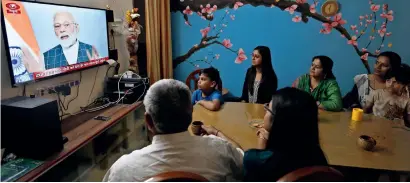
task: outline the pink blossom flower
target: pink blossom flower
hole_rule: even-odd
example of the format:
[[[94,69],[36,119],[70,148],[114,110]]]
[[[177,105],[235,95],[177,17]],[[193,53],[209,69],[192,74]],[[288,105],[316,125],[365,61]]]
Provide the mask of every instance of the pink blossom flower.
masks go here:
[[[215,54],[215,59],[217,59],[218,60],[220,56],[220,54]]]
[[[370,7],[370,9],[374,12],[375,12],[379,11],[380,7],[380,5],[372,4]]]
[[[241,47],[238,52],[238,55],[235,60],[235,63],[239,64],[243,62],[245,60],[247,60],[247,56],[246,56],[244,51]]]
[[[354,32],[357,34],[359,34],[359,31],[357,30]]]
[[[206,27],[206,28],[200,30],[200,31],[202,35],[202,37],[206,37],[210,30],[210,27]]]
[[[367,15],[366,13],[365,18],[368,19],[369,17],[368,13]]]
[[[380,50],[376,50],[375,53],[377,55],[381,54],[380,53]]]
[[[347,23],[345,19],[344,21],[342,18],[342,14],[340,13],[339,13],[333,17],[333,22],[331,23],[332,27],[337,27],[338,25],[342,25],[341,26]]]
[[[296,1],[298,4],[302,4],[307,3],[307,0],[297,0]]]
[[[368,59],[368,57],[369,53],[366,53],[362,55],[361,58],[363,60],[367,61]]]
[[[208,42],[206,41],[202,41],[202,45],[203,43],[204,45]]]
[[[225,46],[226,48],[230,48],[234,45],[230,42],[230,39],[224,39],[222,43],[224,47]]]
[[[212,9],[212,10],[214,13],[217,9],[217,5],[214,5]]]
[[[388,36],[391,36],[392,32],[389,32],[384,35]]]
[[[198,16],[202,16],[202,13],[198,11],[197,14]]]
[[[192,15],[193,13],[193,12],[188,5],[184,11],[183,9],[183,14]]]
[[[370,36],[369,38],[370,40],[374,40],[375,38],[375,36]]]
[[[386,13],[382,13],[380,16],[383,18],[388,19],[388,21],[393,21],[394,17],[393,15],[393,11],[391,9],[390,11]]]
[[[331,24],[327,23],[323,23],[322,25],[324,28],[320,30],[320,33],[327,34],[328,34],[332,31],[332,27]]]
[[[356,36],[352,36],[351,39],[352,40],[348,40],[348,44],[356,46],[358,46],[357,39],[357,37]]]
[[[237,1],[234,5],[234,10],[236,10],[240,7],[244,5],[243,3],[238,1],[238,3]]]
[[[366,17],[363,16],[359,16],[359,20],[362,20]]]
[[[297,15],[296,16],[292,18],[292,21],[297,23],[298,22],[302,21],[301,20],[301,17]]]
[[[365,48],[360,49],[363,51],[361,52],[367,52],[367,49]]]
[[[287,11],[291,14],[294,14],[295,11],[298,7],[298,5],[294,4],[296,5],[293,5],[289,7],[288,7],[284,10]]]
[[[368,20],[366,20],[367,25],[368,24],[371,24],[372,22],[372,20],[370,19]]]
[[[386,33],[386,28],[383,28],[382,26],[382,28],[378,30],[378,35],[379,33],[380,37],[384,37],[384,36]]]
[[[233,20],[235,20],[235,15],[230,15],[230,18]]]
[[[343,38],[345,38],[345,35],[343,34],[339,35]]]
[[[310,11],[312,14],[316,13],[316,4],[312,4],[311,6],[310,4]]]
[[[356,30],[357,26],[358,25],[352,25],[350,26],[351,30],[354,30],[352,31]]]
[[[200,6],[202,14],[203,13],[208,13],[209,14],[213,12],[213,9],[210,4],[207,4],[206,7],[203,7],[201,4]]]

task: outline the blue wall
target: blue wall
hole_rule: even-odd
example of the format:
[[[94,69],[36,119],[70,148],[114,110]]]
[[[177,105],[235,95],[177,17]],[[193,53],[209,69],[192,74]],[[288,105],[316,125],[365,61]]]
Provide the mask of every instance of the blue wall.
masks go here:
[[[339,32],[333,30],[331,34],[326,35],[318,33],[323,23],[310,19],[308,23],[296,23],[292,21],[292,15],[275,7],[273,8],[261,6],[256,7],[245,5],[236,11],[230,8],[220,9],[214,13],[214,19],[211,25],[218,23],[224,15],[226,9],[236,16],[234,22],[228,17],[229,23],[221,35],[220,42],[224,39],[230,39],[235,50],[243,48],[248,58],[241,64],[234,63],[236,55],[220,45],[215,44],[200,50],[187,59],[192,61],[212,56],[211,54],[220,54],[219,60],[215,60],[212,65],[220,70],[224,85],[233,95],[240,96],[246,71],[251,64],[251,55],[253,48],[259,45],[265,45],[270,47],[272,54],[272,62],[279,79],[279,88],[289,86],[300,75],[308,72],[312,57],[316,55],[327,55],[334,60],[334,72],[344,95],[353,85],[353,77],[358,74],[365,73],[365,68],[361,62],[360,58],[351,45],[347,45],[347,40],[341,37]],[[410,0],[375,0],[374,3],[378,4],[389,3],[389,9],[394,10],[394,21],[388,24],[388,32],[392,32],[391,36],[386,38],[382,51],[392,50],[400,54],[405,63],[410,63],[410,51],[407,45],[410,41],[410,22],[405,13],[410,5]],[[200,29],[207,27],[208,22],[200,18],[195,12],[192,16],[188,16],[192,26],[187,26],[181,12],[172,12],[172,24],[173,58],[183,55],[195,44],[199,44],[201,37]],[[353,24],[359,25],[359,15],[370,14],[370,6],[368,0],[338,0],[342,6],[341,12],[343,19],[347,20],[346,28]],[[197,68],[185,61],[177,66],[174,71],[174,78],[184,81],[190,73]],[[359,41],[359,48],[365,47],[368,42],[371,31],[367,31]],[[377,33],[376,38],[368,50],[374,52],[380,44],[381,38]],[[375,58],[369,58],[371,69],[375,61]],[[209,66],[206,64],[199,64],[201,69]],[[379,20],[382,7],[377,14]],[[392,43],[392,47],[388,48],[388,43]],[[321,6],[324,1],[319,1]],[[380,27],[381,21],[376,26]]]

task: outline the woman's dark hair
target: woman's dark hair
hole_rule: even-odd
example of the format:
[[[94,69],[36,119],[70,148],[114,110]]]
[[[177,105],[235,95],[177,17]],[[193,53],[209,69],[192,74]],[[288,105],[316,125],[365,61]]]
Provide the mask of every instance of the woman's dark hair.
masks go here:
[[[321,63],[323,70],[323,74],[325,79],[336,79],[332,71],[333,66],[333,62],[332,59],[327,56],[321,55],[320,56],[316,56],[312,58],[312,63],[315,59],[319,59]]]
[[[396,81],[400,83],[405,85],[409,85],[410,83],[410,67],[406,64],[401,64],[400,68],[397,71],[395,75],[395,77]]]
[[[212,67],[208,67],[210,68],[206,68],[201,71],[201,74],[205,74],[206,76],[210,78],[211,81],[215,81],[217,84],[215,88],[220,90],[221,92],[222,90],[222,80],[221,80],[219,71],[216,68]]]
[[[314,99],[310,94],[301,90],[294,88],[287,87],[277,91],[272,97],[272,109],[273,115],[271,123],[271,129],[269,133],[269,137],[267,143],[267,149],[272,150],[294,151],[295,149],[302,150],[311,149],[319,147],[318,116],[318,108]]]
[[[395,77],[396,72],[400,69],[402,60],[401,61],[401,57],[396,53],[391,51],[387,51],[379,54],[377,58],[381,57],[379,56],[384,56],[388,58],[389,58],[389,60],[391,68],[386,74],[385,77],[385,79],[389,79],[393,77]]]
[[[265,46],[258,46],[253,50],[258,50],[261,56],[262,62],[262,78],[261,82],[267,82],[272,84],[274,89],[276,92],[278,80],[275,72],[273,68],[272,63],[271,53],[269,47]],[[253,65],[251,68],[251,77],[249,77],[247,83],[248,83],[248,87],[250,91],[253,91],[254,87],[254,83],[256,75],[256,69]]]

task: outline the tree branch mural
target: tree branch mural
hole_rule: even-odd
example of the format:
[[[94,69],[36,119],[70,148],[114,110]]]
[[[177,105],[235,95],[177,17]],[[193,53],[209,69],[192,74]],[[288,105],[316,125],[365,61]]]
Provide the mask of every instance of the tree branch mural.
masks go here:
[[[370,68],[368,62],[368,57],[377,57],[384,45],[385,39],[393,33],[387,31],[387,27],[389,22],[393,21],[393,11],[389,9],[387,4],[382,5],[382,13],[378,16],[378,12],[380,11],[381,5],[375,4],[373,0],[369,0],[370,10],[370,14],[362,15],[359,16],[359,26],[351,24],[349,29],[345,28],[347,21],[342,19],[342,14],[340,13],[333,17],[325,17],[316,10],[320,1],[314,0],[309,5],[308,0],[174,0],[170,10],[174,12],[179,11],[183,13],[186,25],[190,26],[189,17],[195,12],[203,19],[209,22],[208,27],[201,30],[203,36],[198,45],[195,45],[185,54],[175,58],[173,61],[174,67],[190,58],[194,53],[201,49],[214,44],[222,45],[230,51],[238,55],[235,63],[239,63],[247,59],[242,49],[237,50],[233,50],[229,39],[224,39],[223,43],[219,41],[220,34],[227,25],[226,18],[229,14],[232,20],[235,20],[235,15],[227,10],[225,14],[218,25],[214,24],[213,31],[214,35],[209,37],[208,33],[210,32],[212,23],[215,20],[213,14],[216,10],[228,7],[233,9],[234,11],[247,4],[255,7],[257,6],[276,7],[293,15],[292,21],[297,23],[301,22],[308,23],[309,17],[322,23],[322,27],[319,32],[323,34],[330,34],[332,30],[338,31],[343,38],[347,39],[347,44],[351,45],[360,58],[368,73],[370,73]],[[382,38],[379,48],[373,52],[368,51],[369,47],[373,44],[377,33]],[[371,30],[368,43],[360,49],[358,42],[363,36]],[[380,17],[383,21],[378,29],[378,17]],[[393,43],[389,43],[388,46],[391,47]],[[224,43],[229,42],[228,47]]]

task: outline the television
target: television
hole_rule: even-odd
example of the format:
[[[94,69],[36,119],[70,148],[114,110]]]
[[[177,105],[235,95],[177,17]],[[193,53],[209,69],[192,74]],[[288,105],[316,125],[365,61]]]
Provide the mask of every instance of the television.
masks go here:
[[[6,52],[11,78],[12,85],[16,86],[86,69],[104,64],[109,58],[107,15],[106,10],[38,2],[24,1],[2,0],[2,29]]]

